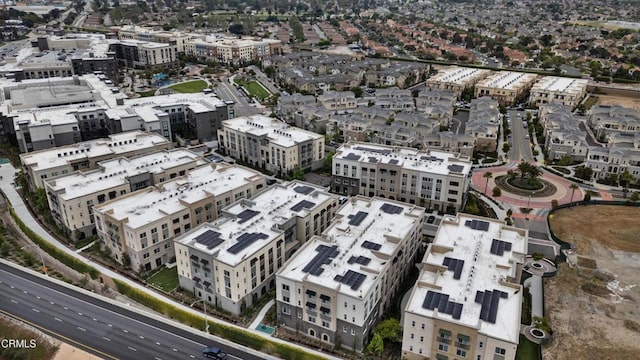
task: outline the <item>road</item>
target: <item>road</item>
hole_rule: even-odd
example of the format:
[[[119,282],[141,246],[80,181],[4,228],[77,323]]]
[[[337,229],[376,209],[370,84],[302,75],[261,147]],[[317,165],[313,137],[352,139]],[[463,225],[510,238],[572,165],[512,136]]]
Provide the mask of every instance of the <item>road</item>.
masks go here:
[[[249,67],[249,68],[254,71],[256,75],[255,76],[256,78],[260,83],[262,85],[270,92],[273,94],[278,94],[282,93],[280,91],[275,85],[257,66],[253,65]]]
[[[524,111],[508,110],[507,112],[510,117],[510,121],[509,125],[511,130],[511,137],[509,140],[510,148],[509,155],[509,159],[517,161],[523,160],[529,162],[533,162],[534,160],[531,150],[530,139],[526,139],[525,136],[528,135],[528,128],[523,128],[523,120],[526,120]]]
[[[34,325],[53,336],[89,352],[105,358],[130,359],[203,359],[201,351],[206,346],[216,346],[229,353],[231,359],[260,359],[193,333],[146,316],[137,311],[132,311],[103,300],[104,298],[85,294],[7,265],[2,263],[0,267],[0,312],[11,314]]]
[[[248,101],[247,97],[242,93],[236,89],[234,85],[230,84],[227,79],[228,78],[223,78],[222,81],[216,82],[216,92],[218,97],[223,100],[231,100],[235,102],[235,113],[236,117],[241,116],[248,116],[258,114],[261,112],[251,105]]]

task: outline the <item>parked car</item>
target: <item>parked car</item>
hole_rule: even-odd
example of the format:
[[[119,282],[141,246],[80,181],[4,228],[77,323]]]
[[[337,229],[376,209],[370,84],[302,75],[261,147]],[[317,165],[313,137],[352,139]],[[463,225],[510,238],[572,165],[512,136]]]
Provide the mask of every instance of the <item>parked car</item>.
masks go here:
[[[216,347],[208,347],[203,350],[203,356],[207,358],[218,359],[225,359],[228,357],[227,354]]]

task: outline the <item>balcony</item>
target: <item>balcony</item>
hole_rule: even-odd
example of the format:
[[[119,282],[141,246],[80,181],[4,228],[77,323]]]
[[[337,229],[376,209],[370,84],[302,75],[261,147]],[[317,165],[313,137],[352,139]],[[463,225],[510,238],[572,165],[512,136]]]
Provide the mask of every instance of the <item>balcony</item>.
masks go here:
[[[468,350],[470,349],[470,345],[467,343],[456,342],[455,345],[457,347],[463,349]]]
[[[448,344],[450,345],[451,343],[451,339],[449,338],[439,337],[438,336],[437,341],[441,343]]]

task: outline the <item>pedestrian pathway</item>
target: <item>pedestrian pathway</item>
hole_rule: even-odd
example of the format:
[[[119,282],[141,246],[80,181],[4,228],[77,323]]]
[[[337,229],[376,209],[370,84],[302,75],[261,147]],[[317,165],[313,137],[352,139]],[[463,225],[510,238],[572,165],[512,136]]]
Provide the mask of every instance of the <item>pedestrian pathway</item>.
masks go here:
[[[256,329],[262,322],[266,314],[269,310],[271,307],[275,305],[275,300],[271,299],[267,304],[266,303],[260,311],[257,316],[251,324],[250,323],[249,329]]]
[[[61,243],[44,229],[31,214],[23,200],[16,190],[13,184],[14,178],[16,171],[11,164],[3,164],[0,167],[0,188],[13,208],[16,214],[24,223],[29,228],[44,239],[69,255],[82,261],[92,266],[104,275],[122,282],[148,295],[161,300],[183,311],[202,316],[202,313],[190,307],[168,298],[125,276],[86,258]],[[246,329],[237,325],[215,318],[210,318],[211,322],[222,324],[229,327],[233,327],[247,331],[268,340],[288,345],[330,359],[340,359],[318,351],[270,336],[256,329]],[[212,336],[216,340],[263,358],[265,354],[259,352],[231,342],[224,339]]]
[[[613,200],[613,195],[612,197],[611,193],[604,191],[599,191],[599,192],[601,196],[602,200],[609,201]]]

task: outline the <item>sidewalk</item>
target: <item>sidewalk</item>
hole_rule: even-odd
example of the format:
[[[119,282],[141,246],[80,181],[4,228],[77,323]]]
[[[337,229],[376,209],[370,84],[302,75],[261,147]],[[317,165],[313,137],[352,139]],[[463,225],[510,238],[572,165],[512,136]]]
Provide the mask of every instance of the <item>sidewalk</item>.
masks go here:
[[[105,275],[113,279],[116,279],[149,295],[162,300],[181,310],[200,316],[202,316],[202,313],[190,307],[177,302],[151,290],[143,285],[136,282],[99,264],[87,259],[61,243],[51,235],[37,222],[29,211],[26,205],[12,184],[14,180],[15,170],[11,164],[2,164],[0,167],[0,187],[6,198],[13,208],[16,214],[27,226],[44,239],[71,256],[76,258],[92,266]],[[247,329],[219,319],[210,318],[211,322],[248,331],[267,340],[284,344],[301,349],[307,352],[330,359],[340,359],[311,349],[279,339],[269,336],[264,333],[254,329]],[[228,341],[223,339],[222,342],[231,344],[236,346],[243,351],[248,351],[245,347]],[[265,356],[256,350],[252,350],[260,356]],[[212,335],[213,338],[222,339]]]

